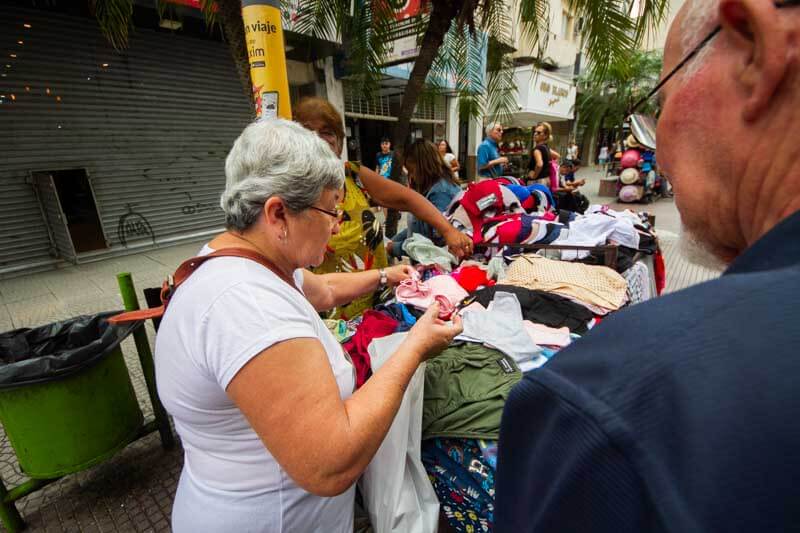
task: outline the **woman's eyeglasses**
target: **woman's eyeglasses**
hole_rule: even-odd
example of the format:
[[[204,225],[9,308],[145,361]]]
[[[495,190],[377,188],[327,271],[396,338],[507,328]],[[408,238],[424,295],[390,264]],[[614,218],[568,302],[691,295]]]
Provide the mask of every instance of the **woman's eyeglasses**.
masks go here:
[[[314,206],[310,206],[307,208],[321,212],[332,217],[338,221],[341,220],[343,214],[343,210],[337,208],[336,211],[332,211],[324,209],[319,207]]]

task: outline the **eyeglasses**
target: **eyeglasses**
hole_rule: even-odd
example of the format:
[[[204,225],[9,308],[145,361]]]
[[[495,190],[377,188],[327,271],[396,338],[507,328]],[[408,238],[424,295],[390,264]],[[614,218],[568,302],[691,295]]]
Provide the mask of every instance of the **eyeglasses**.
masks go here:
[[[343,210],[337,208],[336,211],[332,211],[324,209],[319,207],[314,206],[310,206],[307,208],[321,212],[332,217],[338,221],[340,220],[343,214]]]
[[[657,121],[655,117],[640,114],[635,111],[660,91],[667,82],[671,79],[713,39],[722,29],[721,25],[718,25],[703,39],[645,96],[635,103],[629,110],[626,122],[630,123],[632,132],[639,143],[652,150],[656,150],[656,129]],[[800,0],[786,0],[782,2],[775,2],[774,6],[778,9],[800,5]]]
[[[636,110],[656,94],[657,94],[664,85],[708,44],[721,30],[721,25],[717,25],[702,41],[677,64],[649,93],[633,105],[628,114],[634,114]],[[800,5],[800,0],[786,0],[782,2],[775,2],[774,5],[776,9],[796,6]]]

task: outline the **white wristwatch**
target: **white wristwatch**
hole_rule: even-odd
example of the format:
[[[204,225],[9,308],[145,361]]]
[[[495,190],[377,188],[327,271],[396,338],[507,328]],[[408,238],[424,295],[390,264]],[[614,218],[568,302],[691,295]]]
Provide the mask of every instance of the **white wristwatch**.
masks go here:
[[[379,288],[381,288],[385,287],[388,283],[388,279],[386,271],[384,268],[378,270],[380,276],[379,281]]]

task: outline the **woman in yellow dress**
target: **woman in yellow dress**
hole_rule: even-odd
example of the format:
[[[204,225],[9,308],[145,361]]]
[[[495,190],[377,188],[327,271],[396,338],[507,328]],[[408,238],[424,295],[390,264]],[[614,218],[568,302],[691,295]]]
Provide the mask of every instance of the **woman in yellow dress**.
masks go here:
[[[383,231],[379,222],[370,209],[370,199],[379,206],[410,212],[418,219],[430,224],[443,237],[451,252],[459,258],[472,255],[472,240],[449,224],[440,211],[423,196],[409,188],[382,177],[370,169],[355,163],[347,163],[344,200],[340,208],[343,212],[339,233],[331,237],[324,263],[313,271],[317,273],[351,272],[374,268],[382,268],[388,265],[387,255],[383,240]],[[314,131],[327,142],[336,155],[341,154],[345,136],[342,117],[329,101],[319,98],[305,98],[293,109],[294,119],[308,129]],[[378,294],[369,294],[335,310],[333,317],[349,320],[377,303]]]

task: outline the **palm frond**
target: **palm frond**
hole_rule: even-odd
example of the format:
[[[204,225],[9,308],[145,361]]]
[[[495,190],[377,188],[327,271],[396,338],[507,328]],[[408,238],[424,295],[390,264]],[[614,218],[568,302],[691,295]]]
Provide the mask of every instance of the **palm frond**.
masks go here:
[[[522,42],[531,46],[534,50],[538,50],[541,54],[546,48],[548,39],[550,15],[549,8],[549,2],[546,0],[521,0],[519,4],[519,26],[521,33]]]
[[[133,0],[89,0],[89,6],[97,21],[101,31],[112,46],[117,50],[127,47],[130,29],[132,28]]]

